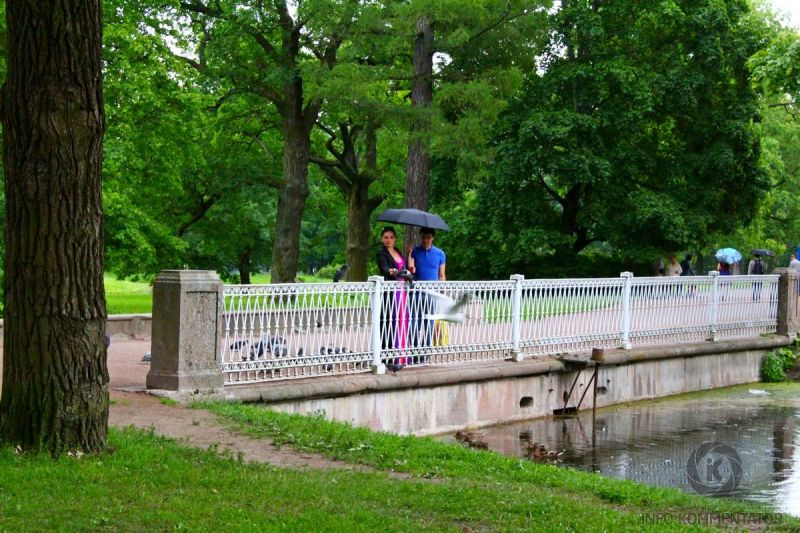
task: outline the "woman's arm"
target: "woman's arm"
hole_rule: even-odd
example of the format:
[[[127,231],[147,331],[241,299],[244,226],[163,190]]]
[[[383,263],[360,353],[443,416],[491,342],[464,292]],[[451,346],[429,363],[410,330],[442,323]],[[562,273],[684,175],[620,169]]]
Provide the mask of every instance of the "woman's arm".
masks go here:
[[[395,267],[394,262],[388,252],[384,248],[378,252],[376,257],[379,270],[381,274],[385,278],[390,277],[394,277],[397,271]]]

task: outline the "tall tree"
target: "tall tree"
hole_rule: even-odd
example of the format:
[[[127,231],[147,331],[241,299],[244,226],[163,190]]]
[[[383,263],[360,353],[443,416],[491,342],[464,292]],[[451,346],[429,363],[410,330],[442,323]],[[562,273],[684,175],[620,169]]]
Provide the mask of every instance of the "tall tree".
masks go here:
[[[507,112],[497,138],[500,154],[493,179],[484,186],[474,207],[474,236],[507,253],[491,254],[494,265],[485,265],[497,276],[516,271],[535,276],[539,264],[552,271],[550,256],[564,260],[558,272],[575,275],[583,262],[576,256],[592,247],[633,251],[648,247],[675,251],[695,241],[695,236],[730,230],[749,221],[768,184],[759,163],[758,98],[750,83],[747,59],[764,44],[762,29],[750,22],[747,2],[741,0],[660,2],[656,0],[570,0],[551,16],[552,41],[541,54],[541,69],[530,73],[524,90]],[[522,231],[510,235],[505,229],[521,220],[529,221]],[[487,212],[486,204],[498,206]]]
[[[195,57],[185,57],[186,62],[208,77],[210,84],[218,86],[225,92],[223,100],[241,95],[255,96],[272,105],[278,117],[284,140],[283,163],[283,182],[278,192],[272,263],[272,282],[277,283],[293,281],[297,273],[302,215],[308,193],[308,171],[312,130],[321,110],[323,101],[309,90],[309,81],[330,71],[337,63],[337,55],[357,14],[359,3],[355,0],[342,0],[334,2],[242,2],[189,0],[181,3],[175,14],[191,21],[186,30],[194,32]],[[175,34],[182,35],[183,28]]]
[[[251,102],[230,99],[222,109],[215,107],[218,97],[203,75],[172,55],[162,36],[140,30],[148,14],[141,11],[141,4],[118,0],[107,0],[104,40],[104,90],[108,122],[104,145],[104,198],[107,270],[123,276],[152,276],[162,269],[185,265],[195,268],[216,268],[224,276],[237,266],[249,270],[252,258],[258,266],[268,267],[272,230],[275,215],[274,188],[280,184],[282,142],[278,131],[266,130],[261,122],[247,117]],[[257,223],[264,229],[252,230]],[[255,246],[270,248],[249,250]]]
[[[411,96],[412,106],[418,110],[417,117],[412,123],[408,150],[405,207],[427,210],[429,202],[430,156],[428,141],[430,126],[429,108],[433,99],[433,75],[434,31],[433,23],[428,16],[422,15],[416,20],[416,31],[413,41]],[[413,228],[405,233],[405,248],[418,241],[420,228]]]
[[[423,1],[410,1],[396,8],[405,23],[397,25],[412,36],[405,44],[411,51],[409,58],[411,75],[410,94],[412,109],[406,171],[406,207],[428,210],[430,203],[432,158],[436,156],[436,145],[441,123],[458,123],[463,116],[470,116],[471,97],[475,96],[476,80],[489,81],[489,73],[500,74],[492,81],[495,88],[512,85],[509,81],[518,78],[512,71],[525,67],[533,61],[532,44],[539,41],[545,26],[537,15],[544,12],[542,5],[550,3],[513,0],[482,0],[478,1],[450,0],[434,3]],[[448,113],[455,106],[453,100],[437,104],[435,92],[465,103],[464,108]],[[417,239],[418,231],[416,227],[412,232],[406,232],[406,245]],[[488,98],[481,102],[489,110],[498,106]],[[490,131],[485,120],[473,132],[481,128]],[[455,151],[470,151],[463,146],[456,146]],[[496,92],[493,97],[503,101]],[[452,152],[443,157],[454,157]],[[452,129],[443,136],[453,134]]]
[[[104,339],[106,313],[103,282],[103,226],[100,184],[104,127],[101,52],[102,45],[101,2],[97,0],[36,1],[7,3],[8,75],[2,96],[5,185],[7,206],[6,227],[3,390],[0,402],[0,438],[28,449],[44,448],[55,455],[68,450],[95,452],[106,447],[108,419],[108,377]]]

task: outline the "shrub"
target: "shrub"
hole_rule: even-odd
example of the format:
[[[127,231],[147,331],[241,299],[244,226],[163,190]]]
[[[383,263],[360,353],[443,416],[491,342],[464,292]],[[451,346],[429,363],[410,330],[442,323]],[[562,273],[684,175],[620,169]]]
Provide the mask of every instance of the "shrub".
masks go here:
[[[787,377],[786,372],[783,368],[783,364],[780,356],[775,352],[768,352],[762,360],[761,369],[761,377],[763,382],[785,382]]]
[[[787,381],[788,377],[788,373],[797,363],[800,353],[796,347],[790,347],[782,348],[767,353],[762,361],[761,370],[762,380],[766,382],[778,382]]]
[[[331,264],[320,268],[315,274],[315,276],[325,279],[328,281],[332,280],[334,275],[341,265]]]

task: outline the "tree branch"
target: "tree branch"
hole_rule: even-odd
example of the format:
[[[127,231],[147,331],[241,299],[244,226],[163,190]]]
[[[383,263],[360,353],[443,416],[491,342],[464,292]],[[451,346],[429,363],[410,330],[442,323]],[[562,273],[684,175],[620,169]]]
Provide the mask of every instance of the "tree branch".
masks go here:
[[[783,103],[770,104],[767,106],[771,108],[774,107],[783,107],[786,112],[794,119],[800,118],[800,110],[797,109],[795,102],[787,102]]]
[[[198,203],[194,207],[189,220],[181,224],[177,230],[177,237],[183,237],[190,227],[202,219],[208,211],[216,202],[221,197],[221,193],[214,193],[207,196],[201,196]]]
[[[544,179],[544,176],[540,174],[538,177],[541,184],[549,195],[557,202],[564,207],[566,204],[566,200],[562,197],[552,188],[548,185]]]
[[[215,17],[222,16],[223,12],[219,3],[215,2],[215,7],[208,6],[197,0],[193,0],[189,1],[184,1],[180,2],[180,7],[185,10],[204,15]]]
[[[386,199],[386,195],[375,195],[377,196],[370,197],[367,202],[367,206],[370,213],[379,207],[382,202]]]

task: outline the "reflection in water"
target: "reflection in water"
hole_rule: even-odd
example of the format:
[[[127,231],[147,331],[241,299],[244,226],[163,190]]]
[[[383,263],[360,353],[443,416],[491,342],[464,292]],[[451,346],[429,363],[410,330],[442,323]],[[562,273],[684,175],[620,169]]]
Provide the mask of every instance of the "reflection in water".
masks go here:
[[[703,395],[636,404],[598,411],[594,435],[590,411],[574,418],[536,420],[488,429],[482,437],[491,449],[510,455],[531,457],[532,447],[541,445],[548,455],[536,456],[564,465],[658,486],[670,486],[693,492],[687,478],[686,465],[691,452],[705,442],[716,441],[732,446],[741,458],[744,472],[741,484],[732,496],[766,503],[783,512],[800,516],[800,457],[795,452],[796,443],[800,437],[800,386],[792,391],[779,390],[769,395],[753,395],[748,388],[736,387],[723,392],[717,391]]]

